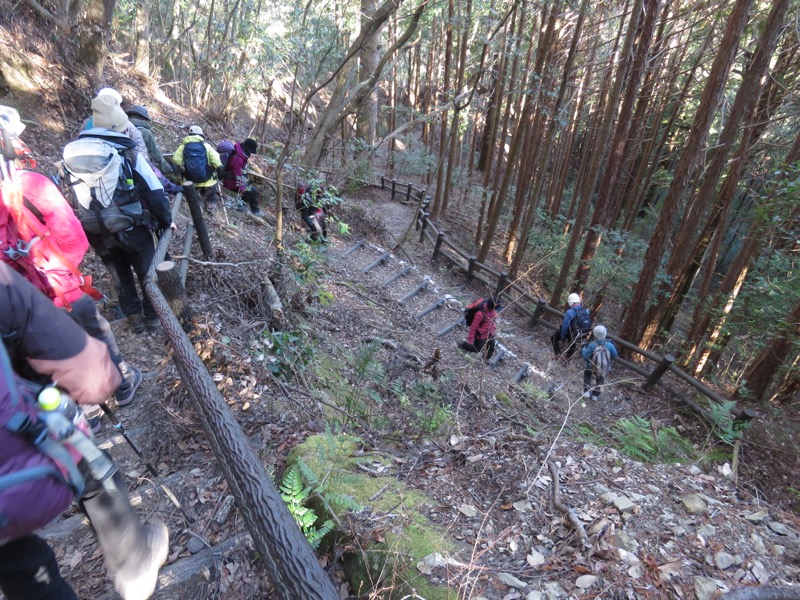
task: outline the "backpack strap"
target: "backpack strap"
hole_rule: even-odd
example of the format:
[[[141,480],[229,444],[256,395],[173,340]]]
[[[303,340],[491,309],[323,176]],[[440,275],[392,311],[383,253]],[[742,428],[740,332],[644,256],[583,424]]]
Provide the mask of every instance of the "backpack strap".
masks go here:
[[[46,474],[50,474],[70,485],[78,496],[82,495],[85,488],[85,478],[76,462],[65,446],[60,442],[50,437],[47,427],[39,419],[32,419],[30,415],[21,410],[22,400],[7,350],[4,343],[0,343],[0,370],[9,390],[13,412],[4,424],[5,428],[13,433],[24,436],[41,452],[46,455],[65,470],[67,474],[66,480],[61,472],[57,467],[48,468]],[[20,475],[20,481],[31,478],[31,473],[27,472]]]

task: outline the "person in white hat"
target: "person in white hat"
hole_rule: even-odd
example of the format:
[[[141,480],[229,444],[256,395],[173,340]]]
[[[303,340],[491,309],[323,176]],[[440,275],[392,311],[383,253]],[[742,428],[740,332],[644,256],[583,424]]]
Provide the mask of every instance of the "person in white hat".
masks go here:
[[[598,401],[601,395],[601,390],[605,383],[605,377],[610,373],[611,363],[619,354],[613,342],[607,338],[607,328],[601,325],[596,325],[593,330],[593,340],[581,349],[581,354],[584,359],[584,374],[583,397]],[[592,386],[592,375],[595,375],[595,385]]]
[[[87,130],[96,127],[106,128],[129,137],[135,144],[137,152],[141,154],[145,159],[149,158],[147,147],[141,133],[129,120],[127,114],[121,109],[121,95],[111,88],[103,88],[92,102],[92,116],[85,121],[83,129]]]
[[[568,295],[568,303],[569,307],[563,318],[561,326],[553,335],[551,339],[556,358],[562,357],[561,341],[568,341],[568,346],[562,355],[568,360],[573,356],[574,352],[587,342],[591,331],[591,316],[588,310],[582,307],[580,295],[574,292]]]

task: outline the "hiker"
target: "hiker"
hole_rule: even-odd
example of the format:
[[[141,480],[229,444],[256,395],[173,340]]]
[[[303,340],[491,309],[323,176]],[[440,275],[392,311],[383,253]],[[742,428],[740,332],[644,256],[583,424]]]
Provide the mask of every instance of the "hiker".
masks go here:
[[[136,151],[140,153],[146,158],[148,157],[148,149],[141,133],[126,116],[123,122],[119,120],[120,114],[125,114],[121,109],[123,102],[121,94],[115,89],[106,87],[99,90],[96,97],[92,103],[92,114],[84,122],[82,130],[87,130],[97,127],[105,127],[128,136],[135,143]],[[96,121],[95,106],[96,100],[102,107],[100,121]],[[113,112],[116,118],[115,122],[109,122],[109,116]],[[119,112],[113,111],[113,107],[120,108]]]
[[[296,201],[296,209],[300,211],[301,217],[311,233],[311,240],[327,243],[327,208],[334,204],[337,192],[335,188],[327,189],[318,180],[311,180],[307,183],[298,186]]]
[[[465,319],[470,329],[467,339],[459,345],[462,350],[479,353],[484,352],[486,362],[492,357],[495,349],[496,317],[497,302],[492,296],[472,303],[465,311]]]
[[[180,187],[168,179],[166,175],[175,171],[177,168],[165,159],[160,149],[152,131],[151,118],[148,110],[145,106],[139,105],[134,105],[127,109],[126,112],[132,125],[138,130],[142,137],[147,150],[147,158],[156,175],[167,193],[173,195],[181,191]]]
[[[257,143],[253,138],[248,138],[242,142],[234,144],[226,161],[221,158],[224,174],[222,183],[225,188],[236,192],[247,202],[253,215],[264,218],[264,212],[260,209],[258,191],[247,179],[246,170],[249,157],[257,152]]]
[[[610,372],[612,360],[618,356],[618,352],[613,342],[607,338],[607,328],[598,324],[593,330],[593,340],[581,349],[581,354],[584,359],[584,372],[583,397],[598,401],[606,378]],[[594,374],[596,386],[592,387],[592,378]]]
[[[132,331],[138,334],[148,330],[159,331],[160,324],[149,298],[144,291],[144,281],[155,252],[155,246],[150,227],[178,229],[171,219],[171,210],[163,188],[144,156],[136,152],[130,138],[102,125],[128,119],[119,105],[110,105],[96,97],[93,106],[95,127],[81,133],[78,139],[68,144],[64,149],[63,158],[73,206],[90,243],[105,264],[111,264],[112,281],[117,291],[120,307]],[[143,291],[141,298],[136,287],[136,278]]]
[[[154,591],[160,566],[165,562],[169,552],[168,530],[162,522],[142,524],[131,506],[119,469],[105,452],[100,451],[79,415],[73,423],[61,410],[45,410],[36,405],[54,380],[63,394],[55,393],[58,402],[72,412],[74,404],[62,402],[64,392],[80,405],[100,405],[121,381],[104,344],[90,337],[31,284],[4,263],[0,267],[0,444],[0,589],[8,600],[77,600],[77,596],[60,574],[54,553],[44,540],[33,533],[60,515],[75,499],[88,517],[98,539],[107,570],[123,600],[146,600]]]
[[[591,332],[591,316],[588,310],[582,307],[580,295],[572,292],[568,297],[569,308],[565,313],[561,326],[553,335],[551,339],[556,358],[562,356],[560,341],[568,341],[568,345],[564,353],[565,359],[570,360],[577,348],[581,348],[588,339]]]
[[[29,168],[35,168],[35,161],[26,145],[18,138],[23,128],[16,110],[0,106],[0,146],[3,150],[0,173],[0,259],[21,274],[51,299],[56,306],[60,307],[91,336],[105,343],[122,379],[119,387],[114,393],[118,406],[125,406],[131,403],[142,380],[142,373],[138,368],[127,364],[122,357],[112,330],[105,318],[101,316],[94,301],[103,297],[91,284],[91,278],[82,274],[78,268],[89,246],[85,233],[73,210],[50,179],[41,174],[26,170],[17,171],[15,164],[18,159]]]
[[[222,165],[219,154],[205,138],[202,128],[193,124],[189,129],[189,135],[184,138],[179,146],[175,151],[172,158],[173,163],[178,166],[186,179],[193,184],[200,197],[205,203],[206,211],[213,215],[219,204],[219,195],[216,176]]]

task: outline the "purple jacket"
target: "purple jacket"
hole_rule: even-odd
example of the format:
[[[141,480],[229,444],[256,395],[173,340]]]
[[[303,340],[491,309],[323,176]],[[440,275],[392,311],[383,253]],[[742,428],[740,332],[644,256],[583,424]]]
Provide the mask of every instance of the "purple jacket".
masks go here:
[[[244,173],[249,157],[242,148],[239,143],[235,143],[233,151],[228,161],[227,166],[230,179],[226,173],[226,177],[223,181],[223,186],[228,189],[241,193],[246,192],[247,185]]]

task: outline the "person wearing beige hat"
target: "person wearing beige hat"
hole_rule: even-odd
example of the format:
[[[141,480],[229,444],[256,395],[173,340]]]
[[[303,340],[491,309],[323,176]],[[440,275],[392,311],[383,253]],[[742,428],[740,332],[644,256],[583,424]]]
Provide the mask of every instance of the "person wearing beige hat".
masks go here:
[[[92,113],[91,122],[87,121],[88,129],[95,127],[105,128],[125,135],[135,142],[136,149],[146,160],[150,157],[141,132],[131,123],[127,115],[122,108],[117,95],[106,93],[97,95],[92,102]]]

